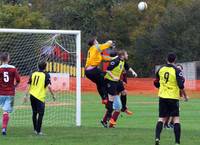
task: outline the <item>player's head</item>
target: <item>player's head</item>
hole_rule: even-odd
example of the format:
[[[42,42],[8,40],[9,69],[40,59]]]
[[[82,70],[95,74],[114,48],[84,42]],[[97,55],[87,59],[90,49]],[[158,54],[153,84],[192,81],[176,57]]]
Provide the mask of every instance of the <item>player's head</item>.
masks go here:
[[[183,70],[183,66],[181,64],[177,64],[177,66],[176,67],[181,70]]]
[[[5,52],[3,53],[2,53],[0,58],[1,58],[2,63],[8,63],[10,61],[10,57],[9,53]]]
[[[118,56],[121,58],[119,59],[126,60],[128,59],[128,55],[127,51],[123,50],[121,50],[118,52]]]
[[[176,59],[176,54],[174,53],[169,53],[167,57],[167,62],[170,63],[175,63]]]
[[[89,40],[88,43],[88,44],[90,47],[94,45],[98,44],[97,38],[93,38]]]
[[[47,63],[44,61],[42,61],[38,63],[38,69],[42,71],[44,71],[46,68]]]

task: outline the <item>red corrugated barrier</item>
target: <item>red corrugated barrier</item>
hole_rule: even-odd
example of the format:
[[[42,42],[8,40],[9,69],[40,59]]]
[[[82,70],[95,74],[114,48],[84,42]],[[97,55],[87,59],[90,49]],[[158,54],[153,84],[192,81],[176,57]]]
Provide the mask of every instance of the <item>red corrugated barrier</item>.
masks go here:
[[[156,93],[157,91],[157,90],[153,85],[153,78],[129,78],[128,81],[128,85],[127,83],[126,88],[129,92],[142,93],[152,93],[152,92]],[[83,92],[97,92],[96,85],[90,81],[90,80],[86,78],[82,78],[81,81],[82,88],[81,88]],[[200,92],[200,80],[196,80],[192,81],[191,80],[187,80],[185,83],[185,88],[190,91],[193,91]],[[26,77],[21,77],[21,82],[18,88],[18,90],[24,91],[27,85],[28,79],[28,77],[24,76]],[[75,90],[76,83],[76,79],[74,77],[70,77],[70,90]]]

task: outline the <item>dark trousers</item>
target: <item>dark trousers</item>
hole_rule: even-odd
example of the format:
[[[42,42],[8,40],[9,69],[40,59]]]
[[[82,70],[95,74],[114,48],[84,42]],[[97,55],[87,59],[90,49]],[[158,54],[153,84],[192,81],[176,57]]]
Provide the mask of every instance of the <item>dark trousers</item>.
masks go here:
[[[85,74],[87,78],[91,80],[92,82],[96,84],[97,88],[98,91],[102,99],[104,99],[108,96],[107,95],[106,87],[104,79],[104,73],[98,68],[96,67],[90,70],[85,70]]]
[[[34,130],[38,132],[37,133],[41,132],[42,121],[43,119],[45,108],[45,103],[39,100],[35,97],[31,95],[30,94],[30,98],[32,109],[32,118]]]

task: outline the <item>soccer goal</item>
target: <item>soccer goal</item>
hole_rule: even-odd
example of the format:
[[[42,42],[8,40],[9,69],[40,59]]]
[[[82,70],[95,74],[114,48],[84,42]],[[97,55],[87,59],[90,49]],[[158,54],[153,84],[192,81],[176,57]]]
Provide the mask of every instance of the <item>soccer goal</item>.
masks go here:
[[[53,90],[56,92],[56,99],[55,103],[48,92],[47,95],[45,104],[46,108],[45,112],[43,126],[81,126],[81,32],[74,30],[49,30],[27,29],[0,29],[0,52],[9,52],[11,56],[11,64],[16,66],[21,76],[21,82],[19,86],[16,91],[14,110],[11,116],[10,126],[32,126],[32,115],[30,103],[31,102],[23,103],[23,99],[29,76],[33,72],[37,70],[37,66],[38,62],[43,61],[47,61],[47,67],[46,71],[50,73]]]

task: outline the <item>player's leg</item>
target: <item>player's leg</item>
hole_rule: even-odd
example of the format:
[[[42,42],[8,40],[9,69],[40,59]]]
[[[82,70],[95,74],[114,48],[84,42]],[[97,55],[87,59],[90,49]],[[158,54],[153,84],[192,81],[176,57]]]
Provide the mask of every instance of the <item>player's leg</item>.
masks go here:
[[[35,133],[37,133],[37,121],[38,123],[37,119],[38,121],[37,116],[37,102],[35,101],[37,101],[35,97],[31,95],[30,94],[30,99],[32,110],[32,120]]]
[[[104,76],[100,69],[96,68],[94,68],[90,70],[86,70],[85,73],[86,77],[92,81],[92,82],[96,84],[98,92],[99,92],[99,96],[100,95],[102,100],[104,101],[105,99],[106,100],[107,94],[106,93],[106,88],[104,80]],[[107,102],[105,101],[105,103]],[[104,103],[104,102],[101,102],[103,103]]]
[[[128,111],[127,102],[127,91],[125,89],[124,85],[122,81],[119,81],[118,88],[118,92],[120,92],[120,97],[122,105],[122,107],[121,111],[126,113],[127,115],[131,115],[134,113],[132,112],[129,110]]]
[[[124,112],[125,112],[125,111],[127,108],[126,104],[127,102],[127,93],[124,87],[124,85],[122,81],[119,81],[118,88],[118,93],[119,91],[121,95],[120,96],[121,101],[122,105],[122,107],[121,111]]]
[[[134,113],[128,109],[127,104],[127,92],[128,91],[124,90],[121,92],[121,96],[119,97],[121,97],[122,107],[121,111],[126,113],[127,115],[131,115]]]
[[[9,113],[4,111],[3,113],[2,120],[2,135],[6,135],[7,127],[9,120]]]
[[[118,92],[114,95],[114,99],[113,106],[114,112],[110,120],[110,126],[108,127],[112,128],[115,124],[116,126],[116,122],[118,118],[118,117],[120,114],[120,112],[122,108],[122,104],[119,94],[121,94],[121,92],[125,90],[122,82],[120,81],[116,83],[117,91]]]
[[[170,100],[172,101],[171,104],[170,109],[171,107],[171,111],[170,113],[172,114],[170,114],[173,118],[174,128],[175,142],[176,144],[180,144],[181,130],[181,126],[179,116],[179,100]]]
[[[165,123],[166,118],[159,117],[158,121],[156,125],[155,136],[155,145],[159,145],[160,141],[160,136],[163,128],[163,124]]]
[[[175,138],[175,142],[176,144],[180,144],[181,130],[181,126],[180,122],[179,117],[173,117],[174,125],[174,130]]]
[[[170,129],[168,128],[174,128],[174,124],[172,118],[173,117],[167,117],[165,123],[164,124],[164,128]]]
[[[108,94],[108,103],[106,105],[106,109],[107,109],[102,121],[101,122],[104,126],[105,128],[105,123],[107,127],[107,121],[110,120],[111,116],[112,116],[113,108],[114,95],[117,94],[117,87],[116,82],[111,81],[109,80],[105,80],[106,84],[107,87],[106,87]]]
[[[106,106],[106,111],[102,120],[101,121],[101,125],[102,123],[103,127],[107,128],[108,127],[108,123],[107,123],[109,119],[108,118],[108,112],[109,114],[107,107],[108,109],[107,105],[110,103],[107,103]]]
[[[97,79],[97,81],[96,86],[97,84],[97,89],[102,99],[102,104],[107,104],[108,100],[107,101],[108,97],[107,92],[106,85],[104,77],[104,73],[103,72],[99,72],[99,76],[95,78]]]
[[[174,128],[174,126],[173,117],[170,117],[168,123],[168,124],[170,128]]]
[[[167,115],[168,116],[169,116],[168,113],[169,115],[168,109],[167,100],[162,98],[159,98],[159,117],[158,121],[156,125],[155,134],[155,145],[159,145],[160,140],[160,136],[163,128],[163,124],[165,123]]]
[[[125,112],[125,111],[127,108],[126,103],[127,105],[127,94],[125,90],[121,92],[121,96],[120,96],[122,104],[122,108],[121,111],[124,112]]]
[[[42,127],[43,118],[45,109],[45,103],[40,101],[41,100],[37,100],[37,111],[38,115],[37,126],[37,131],[38,135],[42,135],[41,129]]]
[[[121,102],[120,97],[119,95],[115,95],[114,98],[113,106],[114,112],[110,120],[110,127],[113,127],[111,126],[116,125],[117,120],[119,115],[120,115],[120,113],[122,106]]]
[[[169,121],[170,117],[166,117],[166,120],[164,124],[164,128],[170,128],[169,125]]]
[[[4,97],[5,101],[4,99],[3,111],[2,124],[2,135],[6,135],[6,132],[9,120],[9,112],[10,114],[13,110],[14,101],[14,97],[12,96],[6,96]]]
[[[106,111],[103,118],[101,122],[102,125],[107,128],[108,126],[108,122],[110,119],[112,115],[113,109],[113,103],[114,97],[112,95],[108,95],[108,103],[106,105]]]
[[[4,130],[6,131],[4,127],[5,127],[3,124],[5,124],[4,121],[5,123],[4,119],[5,119],[4,115],[4,111],[2,115],[2,135],[5,135]],[[3,107],[5,103],[5,96],[0,96],[0,105],[3,109]]]

